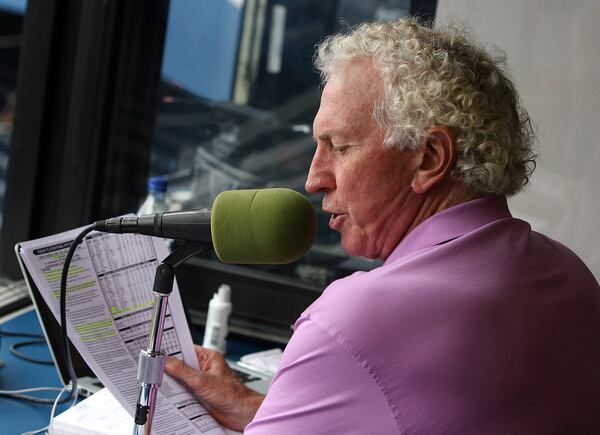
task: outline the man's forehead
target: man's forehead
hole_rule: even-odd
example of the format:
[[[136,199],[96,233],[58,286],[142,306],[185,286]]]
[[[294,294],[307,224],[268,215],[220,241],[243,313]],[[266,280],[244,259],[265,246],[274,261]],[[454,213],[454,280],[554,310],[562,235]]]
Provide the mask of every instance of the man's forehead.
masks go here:
[[[383,89],[383,83],[380,74],[375,67],[372,60],[362,58],[356,60],[339,63],[334,69],[325,86],[321,98],[321,103],[326,102],[336,104],[347,104],[350,97],[352,101],[363,102],[372,102],[381,96]]]
[[[323,139],[332,137],[342,140],[353,138],[358,134],[365,133],[364,129],[372,127],[373,118],[372,117],[374,104],[381,94],[380,81],[376,72],[370,64],[354,62],[347,65],[343,68],[337,68],[324,88],[319,109],[313,124],[313,134],[317,137]]]
[[[321,100],[329,101],[333,100],[334,102],[340,98],[347,98],[371,100],[380,95],[382,88],[382,84],[380,74],[375,68],[371,59],[362,59],[345,62],[338,64],[333,71],[323,90]]]
[[[313,137],[317,139],[335,139],[339,141],[348,141],[364,134],[367,129],[371,126],[372,118],[371,114],[372,110],[369,108],[360,108],[348,102],[348,105],[342,109],[336,111],[335,106],[322,105],[314,120],[313,127]]]
[[[382,84],[381,75],[375,66],[375,63],[371,57],[364,56],[353,59],[339,62],[333,66],[329,77],[328,84],[332,84],[336,86],[345,86],[348,91],[361,92],[365,92],[371,94],[379,90]]]

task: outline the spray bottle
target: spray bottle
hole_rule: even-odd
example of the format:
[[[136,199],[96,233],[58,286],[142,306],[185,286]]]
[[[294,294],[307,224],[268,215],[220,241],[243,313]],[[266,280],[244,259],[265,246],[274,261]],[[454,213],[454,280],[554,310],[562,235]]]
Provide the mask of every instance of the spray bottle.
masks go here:
[[[206,325],[203,343],[203,347],[225,353],[226,349],[226,343],[225,339],[228,333],[228,319],[232,309],[231,298],[231,290],[230,286],[226,284],[222,284],[219,288],[217,293],[215,293],[209,303]]]

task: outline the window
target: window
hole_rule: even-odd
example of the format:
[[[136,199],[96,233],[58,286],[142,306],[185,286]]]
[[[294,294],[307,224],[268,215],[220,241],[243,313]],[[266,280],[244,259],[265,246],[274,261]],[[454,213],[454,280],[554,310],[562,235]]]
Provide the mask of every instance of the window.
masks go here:
[[[4,199],[7,186],[7,176],[16,100],[16,85],[23,17],[25,6],[25,1],[12,1],[2,0],[0,4],[0,228],[2,228]]]
[[[312,120],[319,105],[319,78],[312,64],[315,45],[327,35],[364,20],[392,19],[408,15],[417,4],[408,0],[368,1],[261,0],[206,2],[172,0],[170,5],[162,67],[159,101],[152,147],[151,175],[163,175],[168,179],[171,204],[174,209],[210,207],[217,194],[228,189],[275,187],[287,187],[305,194],[304,184],[315,146],[312,137]],[[365,259],[351,259],[342,251],[339,235],[328,227],[329,216],[321,212],[321,196],[311,194],[310,198],[318,213],[319,229],[316,244],[307,255],[291,265],[273,266],[229,267],[218,264],[209,253],[204,260],[195,260],[195,264],[203,270],[200,283],[182,283],[191,307],[198,306],[193,287],[205,287],[214,292],[222,279],[232,283],[234,304],[240,305],[241,292],[262,291],[266,282],[274,283],[272,291],[259,299],[273,302],[278,289],[302,293],[305,300],[295,308],[295,317],[332,281],[360,269],[370,269],[381,263]],[[244,317],[249,321],[258,314],[257,303],[248,302]],[[272,319],[289,332],[288,325],[296,318],[292,315],[285,319]],[[276,302],[278,313],[289,302]],[[262,319],[274,318],[273,314],[261,312]],[[433,4],[427,12],[432,16]]]

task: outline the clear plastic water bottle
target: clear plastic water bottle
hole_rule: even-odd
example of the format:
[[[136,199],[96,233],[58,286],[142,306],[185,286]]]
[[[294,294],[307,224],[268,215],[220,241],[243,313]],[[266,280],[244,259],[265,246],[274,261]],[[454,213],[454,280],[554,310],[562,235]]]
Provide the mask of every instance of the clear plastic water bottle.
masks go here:
[[[166,201],[167,181],[165,178],[159,176],[148,178],[148,195],[139,209],[137,213],[138,216],[168,211],[169,207]]]

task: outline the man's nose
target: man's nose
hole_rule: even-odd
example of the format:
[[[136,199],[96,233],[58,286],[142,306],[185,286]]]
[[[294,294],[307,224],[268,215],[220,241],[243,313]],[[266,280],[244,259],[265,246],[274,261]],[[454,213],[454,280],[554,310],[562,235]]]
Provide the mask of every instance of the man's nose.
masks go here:
[[[319,187],[322,183],[321,184],[320,179],[317,174],[316,176],[314,169],[313,171],[312,166],[311,164],[311,168],[309,171],[305,185],[305,190],[310,193],[315,193],[319,191]]]
[[[310,167],[305,185],[306,191],[310,193],[325,192],[332,191],[335,187],[335,178],[331,168],[327,163],[327,159],[323,156],[319,149],[317,148]]]

